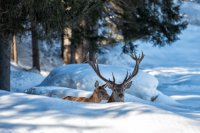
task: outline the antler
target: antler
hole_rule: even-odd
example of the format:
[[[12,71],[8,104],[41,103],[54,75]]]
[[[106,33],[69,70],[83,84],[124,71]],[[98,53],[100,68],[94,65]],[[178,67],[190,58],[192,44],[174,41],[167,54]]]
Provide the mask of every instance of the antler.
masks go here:
[[[139,66],[144,57],[143,51],[142,54],[138,56],[134,53],[130,55],[132,59],[136,61],[136,63],[132,72],[132,73],[129,74],[128,71],[125,78],[121,84],[117,84],[121,86],[122,84],[122,86],[125,85],[130,82],[133,77],[137,75],[139,68]],[[114,74],[112,72],[113,81],[107,79],[102,76],[99,69],[99,65],[96,62],[97,58],[95,57],[94,61],[90,61],[89,58],[89,53],[87,56],[87,61],[89,64],[93,69],[98,76],[104,81],[113,85],[116,85],[115,80]]]
[[[87,55],[87,61],[91,67],[92,67],[95,72],[103,81],[107,82],[112,83],[112,81],[111,81],[107,79],[102,76],[99,69],[99,65],[96,63],[97,59],[96,56],[94,60],[95,61],[90,61],[89,58],[89,52]],[[115,81],[114,75],[113,74],[113,82],[116,82]]]
[[[128,71],[124,80],[121,84],[121,85],[125,85],[130,82],[133,77],[137,75],[139,68],[139,66],[144,57],[143,51],[142,54],[137,57],[138,56],[134,53],[133,53],[130,55],[132,59],[136,61],[136,63],[132,72],[133,73],[128,74]]]

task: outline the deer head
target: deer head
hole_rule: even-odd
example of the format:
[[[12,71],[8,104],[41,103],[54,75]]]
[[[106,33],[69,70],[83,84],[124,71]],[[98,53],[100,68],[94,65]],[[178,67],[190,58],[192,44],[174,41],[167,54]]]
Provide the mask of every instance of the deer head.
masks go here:
[[[97,97],[102,100],[109,100],[109,96],[110,97],[105,89],[108,85],[107,83],[101,86],[99,86],[99,82],[97,80],[95,83],[95,87],[94,94],[97,94]]]
[[[126,89],[130,88],[130,87],[132,83],[132,78],[136,76],[138,72],[139,68],[139,64],[140,64],[144,57],[143,51],[140,57],[140,55],[138,56],[134,53],[130,55],[132,59],[136,62],[133,70],[129,75],[128,71],[122,83],[120,84],[115,83],[115,77],[112,73],[113,80],[108,79],[102,76],[100,72],[98,64],[96,62],[96,58],[94,61],[90,61],[87,57],[89,65],[92,67],[95,72],[102,80],[106,82],[108,86],[112,91],[112,93],[108,101],[109,102],[124,102],[124,93]]]

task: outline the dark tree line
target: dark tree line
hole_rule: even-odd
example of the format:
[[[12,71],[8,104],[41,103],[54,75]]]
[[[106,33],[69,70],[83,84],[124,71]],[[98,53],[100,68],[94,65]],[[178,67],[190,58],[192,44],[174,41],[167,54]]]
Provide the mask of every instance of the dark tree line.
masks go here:
[[[179,13],[179,8],[182,1],[177,0],[175,4],[173,0],[164,1],[166,0],[113,0],[45,0],[41,1],[37,0],[0,0],[0,89],[10,90],[10,59],[17,63],[17,48],[16,39],[17,35],[21,35],[30,32],[32,40],[32,62],[33,68],[40,70],[39,50],[39,46],[38,42],[41,38],[47,40],[52,40],[54,35],[61,40],[61,56],[63,59],[64,63],[79,63],[84,62],[87,53],[90,52],[90,56],[91,60],[101,44],[107,44],[119,42],[123,42],[127,45],[133,45],[134,41],[140,39],[153,42],[154,45],[161,46],[171,43],[178,39],[177,35],[185,28],[187,24],[183,17]],[[99,33],[99,29],[105,29],[100,35]]]

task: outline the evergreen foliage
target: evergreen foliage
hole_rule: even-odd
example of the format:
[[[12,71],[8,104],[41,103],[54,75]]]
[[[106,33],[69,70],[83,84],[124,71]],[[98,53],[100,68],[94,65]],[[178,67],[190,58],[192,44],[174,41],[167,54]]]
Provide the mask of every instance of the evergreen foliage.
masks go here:
[[[156,46],[165,46],[166,44],[170,44],[178,39],[178,35],[181,31],[182,30],[186,28],[187,24],[183,17],[184,16],[179,13],[181,1],[180,0],[176,1],[170,0],[164,1],[166,0],[153,0],[155,1],[149,0],[140,1],[130,0],[111,0],[107,7],[107,12],[112,11],[112,12],[106,14],[109,19],[108,23],[111,23],[115,25],[118,32],[123,35],[123,41],[127,44],[132,44],[129,42],[133,42],[136,40],[141,39],[147,41],[151,41]]]

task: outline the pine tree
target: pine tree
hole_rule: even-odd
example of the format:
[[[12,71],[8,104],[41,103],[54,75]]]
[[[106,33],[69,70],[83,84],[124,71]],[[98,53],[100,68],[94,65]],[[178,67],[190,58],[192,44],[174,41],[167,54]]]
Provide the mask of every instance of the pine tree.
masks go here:
[[[167,1],[163,0],[159,1],[157,0],[153,1],[147,0],[143,1],[125,0],[115,0],[117,1],[112,1],[110,2],[108,8],[113,12],[109,14],[107,13],[109,20],[110,21],[116,25],[118,31],[123,35],[125,44],[132,44],[129,42],[133,42],[136,40],[141,39],[147,41],[151,41],[156,46],[165,46],[166,44],[170,44],[178,39],[177,35],[187,26],[187,22],[183,20],[185,19],[179,13],[181,2],[180,0],[175,2],[176,1],[170,0]]]
[[[79,53],[81,57],[84,57],[88,51],[94,54],[98,46],[98,42],[110,43],[114,43],[119,41],[123,41],[133,51],[136,49],[135,41],[140,39],[141,40],[153,42],[154,46],[165,46],[166,44],[170,44],[178,39],[178,34],[187,26],[187,22],[184,19],[179,13],[181,1],[176,1],[171,0],[167,1],[160,1],[156,0],[154,1],[146,0],[142,1],[128,0],[114,0],[106,1],[94,0],[86,1],[74,0],[68,3],[69,9],[67,12],[69,16],[69,27],[71,28],[72,32],[70,39],[71,39],[70,49],[71,53],[71,63],[75,63],[75,54],[76,50],[81,52]],[[103,24],[100,25],[108,30],[101,35],[98,35],[99,21]],[[87,46],[84,46],[86,42]],[[86,50],[82,49],[86,48]]]
[[[11,45],[11,41],[13,33],[17,33],[23,30],[23,23],[24,21],[22,17],[21,18],[21,14],[23,14],[20,1],[18,0],[9,0],[3,1],[1,0],[0,3],[0,45],[0,89],[7,90],[9,91],[10,89],[10,59]]]
[[[62,24],[64,23],[63,15],[65,14],[64,11],[64,4],[62,0],[50,0],[52,1],[46,0],[41,1],[39,0],[32,0],[26,1],[28,0],[23,0],[23,6],[24,6],[28,21],[31,23],[30,27],[32,35],[32,61],[33,68],[35,68],[38,70],[40,70],[40,62],[39,47],[39,43],[38,41],[43,38],[44,39],[51,40],[52,35],[57,32],[60,33],[62,28],[63,28]]]
[[[71,33],[70,34],[66,32],[65,37],[61,37],[64,38],[66,42],[63,41],[62,47],[65,50],[61,50],[65,53],[63,55],[65,63],[80,63],[85,61],[87,52],[90,52],[90,56],[92,57],[94,56],[94,52],[97,51],[98,31],[98,21],[101,16],[103,4],[105,2],[98,0],[89,0],[91,1],[85,0],[67,0],[66,3],[66,7],[67,21],[65,30],[66,29],[70,29]]]

